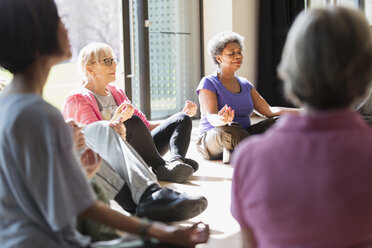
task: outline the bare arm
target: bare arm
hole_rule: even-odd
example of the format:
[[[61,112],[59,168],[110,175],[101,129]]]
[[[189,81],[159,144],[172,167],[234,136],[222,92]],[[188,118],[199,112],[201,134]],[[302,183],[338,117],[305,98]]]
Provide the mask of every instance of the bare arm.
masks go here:
[[[201,112],[206,116],[211,125],[216,126],[222,126],[227,124],[233,121],[235,113],[231,108],[226,105],[220,110],[218,110],[218,102],[217,97],[215,93],[209,90],[203,89],[202,88],[199,92],[199,99]]]
[[[161,124],[161,122],[159,121],[150,121],[149,123],[149,127],[150,131],[151,131]]]
[[[200,222],[188,228],[168,226],[161,223],[152,223],[146,232],[149,237],[155,238],[163,242],[171,243],[189,247],[193,247],[197,244],[207,242],[209,235],[209,228],[206,224],[205,227],[200,227]],[[136,217],[129,217],[109,208],[109,207],[102,203],[96,201],[92,206],[79,215],[80,217],[104,224],[111,227],[122,231],[136,234],[140,234],[141,224],[141,220]]]
[[[259,94],[255,88],[251,88],[251,96],[253,101],[254,107],[254,108],[258,113],[267,117],[271,117],[280,115],[284,113],[299,113],[300,109],[296,108],[274,107],[270,106],[263,97]]]

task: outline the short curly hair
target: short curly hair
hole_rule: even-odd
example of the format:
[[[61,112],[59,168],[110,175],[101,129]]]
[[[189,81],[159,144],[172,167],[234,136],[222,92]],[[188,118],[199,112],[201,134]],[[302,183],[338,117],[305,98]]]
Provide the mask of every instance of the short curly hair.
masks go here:
[[[219,65],[218,60],[217,62],[216,56],[220,55],[227,44],[231,42],[235,42],[239,44],[240,47],[243,51],[244,47],[244,37],[234,32],[222,32],[212,37],[212,38],[208,43],[207,49],[212,59],[215,64]]]

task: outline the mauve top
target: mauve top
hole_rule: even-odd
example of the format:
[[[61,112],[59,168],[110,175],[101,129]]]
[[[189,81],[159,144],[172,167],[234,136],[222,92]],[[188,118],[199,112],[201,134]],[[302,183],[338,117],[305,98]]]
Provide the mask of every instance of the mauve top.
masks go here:
[[[305,115],[285,115],[270,129],[262,135],[253,136],[239,144],[233,155],[234,174],[233,178],[231,211],[233,215],[243,228],[247,227],[252,229],[259,247],[271,248],[282,247],[290,248],[295,247],[324,247],[328,248],[337,247],[372,247],[372,128],[365,123],[357,113],[345,109]]]

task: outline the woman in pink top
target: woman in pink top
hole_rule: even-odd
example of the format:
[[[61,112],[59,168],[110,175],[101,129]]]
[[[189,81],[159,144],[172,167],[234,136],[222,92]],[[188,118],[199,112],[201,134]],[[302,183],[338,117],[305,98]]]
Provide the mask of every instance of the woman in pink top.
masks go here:
[[[127,140],[143,159],[152,169],[160,180],[176,182],[185,182],[198,168],[197,162],[191,159],[185,158],[188,148],[190,140],[192,126],[191,119],[196,113],[197,105],[190,101],[186,101],[184,109],[161,123],[155,123],[147,120],[145,115],[131,104],[124,91],[110,84],[116,79],[116,72],[117,60],[111,47],[106,44],[100,43],[91,43],[82,49],[79,56],[79,63],[85,76],[85,80],[80,88],[72,95],[68,96],[63,107],[63,114],[65,118],[71,118],[81,124],[87,125],[94,122],[102,120],[109,120],[117,133]],[[170,161],[165,161],[162,157],[169,149],[171,157]]]
[[[272,129],[263,134],[242,142],[237,148],[233,157],[234,169],[231,210],[242,229],[244,247],[287,247],[322,247],[326,248],[341,247],[372,247],[372,151],[372,128],[365,123],[359,114],[353,111],[351,106],[355,100],[364,96],[372,78],[372,39],[369,25],[363,14],[351,9],[335,8],[313,9],[301,13],[290,30],[278,69],[279,75],[283,79],[286,95],[296,104],[304,107],[304,114],[283,116]]]

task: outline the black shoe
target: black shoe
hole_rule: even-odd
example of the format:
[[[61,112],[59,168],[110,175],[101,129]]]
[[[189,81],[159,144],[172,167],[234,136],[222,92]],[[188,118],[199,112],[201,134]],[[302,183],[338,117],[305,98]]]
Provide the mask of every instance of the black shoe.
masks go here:
[[[158,180],[164,181],[168,181],[177,183],[181,183],[186,181],[194,172],[194,170],[190,165],[186,164],[181,161],[176,160],[171,162],[167,162],[165,165],[161,165],[157,167],[157,168],[153,170],[156,175]]]
[[[198,170],[199,166],[198,162],[194,160],[189,158],[185,158],[184,160],[184,164],[185,163],[191,166],[194,170],[194,172]]]
[[[137,208],[136,215],[139,217],[145,217],[155,221],[168,222],[181,221],[189,219],[198,215],[205,210],[208,204],[206,197],[198,196],[194,197],[185,195],[170,189],[166,188],[160,188],[158,185],[159,189],[154,192],[154,189],[150,189],[150,192],[145,192],[141,198]]]

